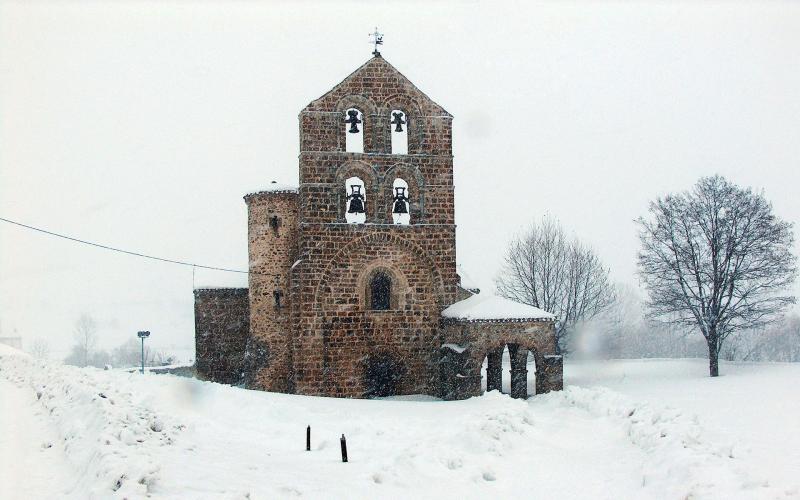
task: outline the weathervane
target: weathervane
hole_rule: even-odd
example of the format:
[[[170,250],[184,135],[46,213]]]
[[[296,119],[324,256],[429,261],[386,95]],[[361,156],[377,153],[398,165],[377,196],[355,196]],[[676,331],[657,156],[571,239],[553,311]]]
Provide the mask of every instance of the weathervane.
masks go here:
[[[370,33],[369,36],[373,39],[369,42],[374,45],[374,51],[371,53],[375,56],[380,56],[380,52],[378,50],[378,45],[383,45],[383,34],[379,33],[376,26],[374,33]]]

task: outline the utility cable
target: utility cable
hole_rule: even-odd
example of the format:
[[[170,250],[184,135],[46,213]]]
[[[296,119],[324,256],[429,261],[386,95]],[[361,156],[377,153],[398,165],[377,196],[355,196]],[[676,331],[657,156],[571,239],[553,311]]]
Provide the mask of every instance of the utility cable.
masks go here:
[[[0,221],[4,222],[42,233],[71,241],[112,251],[148,259],[175,264],[200,268],[233,273],[250,274],[248,271],[212,266],[204,265],[185,261],[169,259],[160,257],[122,249],[101,244],[77,238],[32,226],[8,219],[0,217]]]

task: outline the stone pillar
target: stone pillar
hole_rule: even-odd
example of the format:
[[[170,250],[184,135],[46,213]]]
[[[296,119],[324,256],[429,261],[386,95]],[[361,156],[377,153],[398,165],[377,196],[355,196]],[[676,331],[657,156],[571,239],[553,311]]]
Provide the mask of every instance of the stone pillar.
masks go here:
[[[481,366],[480,362],[476,363],[472,360],[467,351],[459,352],[447,347],[442,347],[439,358],[440,387],[439,392],[440,397],[445,400],[458,400],[480,395],[481,378],[480,373]]]
[[[511,394],[512,398],[523,399],[527,399],[527,356],[528,350],[520,348],[517,344],[508,344],[511,364]]]
[[[561,390],[563,389],[563,358],[558,355],[549,355],[537,359],[536,388],[537,394]]]
[[[486,391],[498,390],[498,391],[502,392],[502,360],[503,348],[502,347],[492,350],[487,353],[487,384]]]

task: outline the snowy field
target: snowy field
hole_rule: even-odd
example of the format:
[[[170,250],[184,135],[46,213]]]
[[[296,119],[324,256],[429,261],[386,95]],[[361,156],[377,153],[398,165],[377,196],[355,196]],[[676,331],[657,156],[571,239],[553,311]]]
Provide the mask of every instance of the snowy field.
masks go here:
[[[445,402],[422,398],[377,401],[316,398],[249,391],[173,376],[83,369],[36,361],[5,349],[0,354],[0,499],[72,498],[398,498],[605,498],[609,499],[688,498],[800,498],[800,404],[797,397],[800,365],[723,365],[724,376],[712,381],[706,374],[703,360],[654,360],[567,364],[567,390],[520,401],[495,393],[465,401]],[[350,463],[340,462],[339,436],[346,434]],[[305,452],[305,427],[312,425],[312,451]]]

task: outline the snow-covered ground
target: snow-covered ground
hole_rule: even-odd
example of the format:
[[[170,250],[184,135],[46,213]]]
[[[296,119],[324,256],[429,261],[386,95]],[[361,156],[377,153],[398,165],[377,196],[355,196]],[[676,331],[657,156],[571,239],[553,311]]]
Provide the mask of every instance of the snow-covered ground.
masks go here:
[[[709,439],[719,443],[731,443],[734,455],[757,477],[769,478],[770,484],[797,492],[800,484],[800,363],[721,363],[721,377],[714,379],[708,377],[708,360],[651,359],[571,363],[565,366],[566,383],[588,387],[606,387],[637,400],[679,409],[688,415],[696,415]]]
[[[616,498],[800,498],[790,479],[796,463],[797,407],[786,402],[796,391],[792,385],[800,374],[800,366],[745,365],[712,382],[703,376],[700,361],[646,361],[568,365],[568,389],[521,402],[495,392],[465,401],[445,402],[422,398],[375,401],[304,397],[250,391],[174,376],[84,369],[45,363],[0,351],[0,393],[3,417],[0,433],[0,498],[294,498]],[[350,462],[340,462],[339,436],[346,434]],[[312,426],[312,452],[305,451],[305,425]],[[750,392],[761,384],[773,387],[756,397]],[[763,456],[772,456],[770,464],[754,467]],[[726,411],[739,420],[729,426]],[[749,403],[760,408],[735,411]],[[760,452],[761,441],[772,450]]]

